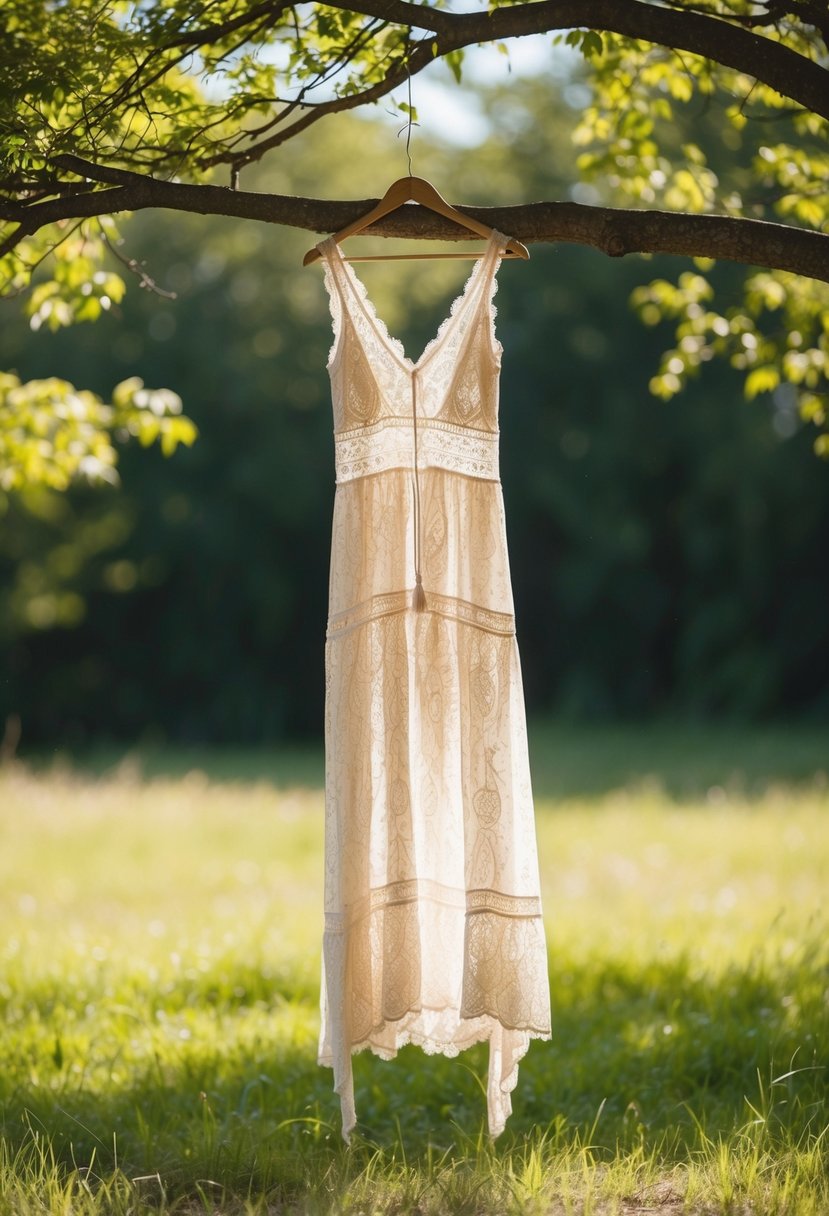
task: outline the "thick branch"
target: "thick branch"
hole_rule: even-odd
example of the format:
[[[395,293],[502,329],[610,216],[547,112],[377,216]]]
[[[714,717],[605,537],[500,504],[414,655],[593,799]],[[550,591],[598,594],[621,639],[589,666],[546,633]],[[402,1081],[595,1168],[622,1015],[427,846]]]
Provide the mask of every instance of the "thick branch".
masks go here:
[[[780,43],[722,19],[687,10],[670,9],[639,0],[540,0],[461,15],[404,0],[326,0],[327,5],[434,32],[438,38],[436,57],[472,44],[574,28],[602,30],[694,53],[751,76],[825,118],[829,118],[829,75],[821,66]]]
[[[456,14],[404,0],[325,0],[329,6],[428,31],[431,35],[414,44],[407,63],[398,61],[383,79],[366,89],[321,103],[288,125],[230,157],[225,153],[203,160],[204,166],[229,161],[240,165],[260,159],[267,151],[283,144],[328,114],[354,109],[378,100],[436,59],[470,45],[577,27],[599,29],[694,53],[753,77],[821,116],[829,119],[829,74],[822,66],[777,42],[722,19],[689,10],[677,10],[655,6],[642,0],[543,0],[466,14]]]
[[[222,151],[197,158],[201,168],[227,162],[236,168],[261,158],[265,152],[286,142],[326,115],[351,109],[377,101],[434,60],[469,45],[580,27],[603,30],[699,55],[755,78],[817,114],[829,119],[829,74],[824,67],[781,43],[755,33],[727,19],[682,7],[671,8],[641,0],[541,0],[464,14],[455,13],[407,0],[324,0],[329,6],[427,32],[427,36],[413,43],[407,63],[398,57],[384,77],[362,90],[319,103],[263,139],[239,149]],[[190,45],[216,33],[243,27],[254,15],[260,19],[276,21],[289,0],[267,0],[222,25],[210,26],[173,38],[167,46]],[[284,122],[297,107],[296,100],[267,124],[271,127]]]
[[[603,208],[564,202],[543,202],[507,207],[472,207],[457,204],[467,213],[526,242],[568,242],[591,246],[614,257],[637,252],[665,253],[716,258],[787,271],[829,282],[829,234],[767,222],[731,217]],[[331,201],[230,190],[224,187],[165,182],[120,170],[111,172],[71,156],[57,157],[62,167],[78,174],[120,181],[121,185],[72,197],[62,197],[27,207],[21,228],[5,242],[11,249],[18,236],[58,220],[145,209],[160,208],[249,219],[323,233],[335,231],[367,212],[376,200]],[[431,239],[475,239],[436,213],[408,204],[367,231],[380,236]]]

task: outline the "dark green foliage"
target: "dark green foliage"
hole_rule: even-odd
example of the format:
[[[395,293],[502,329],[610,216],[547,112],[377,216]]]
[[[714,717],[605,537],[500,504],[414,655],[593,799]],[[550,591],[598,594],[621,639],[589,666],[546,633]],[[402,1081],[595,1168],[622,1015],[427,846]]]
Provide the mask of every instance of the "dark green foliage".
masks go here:
[[[20,713],[26,742],[81,743],[93,737],[255,742],[321,732],[328,560],[334,483],[329,390],[324,366],[332,332],[319,269],[298,266],[313,237],[244,222],[153,214],[131,220],[127,239],[175,302],[134,290],[94,325],[32,335],[13,316],[0,332],[0,364],[27,378],[58,373],[103,395],[132,374],[177,390],[200,433],[195,445],[168,458],[130,444],[120,452],[121,490],[75,488],[62,496],[38,490],[13,500],[0,525],[0,715]],[[811,456],[811,435],[778,391],[773,414],[762,399],[746,404],[737,372],[713,366],[670,403],[647,391],[667,337],[660,329],[643,327],[627,303],[633,287],[658,275],[676,276],[673,261],[612,261],[578,247],[537,248],[528,264],[505,263],[500,272],[497,329],[505,348],[502,388],[502,467],[519,633],[529,709],[595,717],[716,714],[747,718],[827,713],[829,571],[823,556],[829,513],[827,468]],[[497,99],[494,141],[470,156],[433,148],[423,169],[470,201],[516,199],[516,179],[527,197],[563,192],[571,154],[553,122],[560,100],[547,95],[550,123],[540,131],[538,84],[526,84]],[[418,351],[433,334],[468,267],[423,263],[364,271],[377,302],[410,351]],[[288,179],[261,176],[261,189],[310,191],[324,162],[331,191],[347,193],[355,154],[383,186],[389,175],[387,135],[369,123],[339,126],[337,144],[319,135],[305,144]],[[723,301],[738,295],[739,271],[722,267],[713,280]]]
[[[615,716],[663,712],[757,717],[793,710],[827,713],[826,684],[829,638],[822,603],[829,592],[818,550],[829,519],[829,485],[819,469],[814,477],[807,466],[809,441],[803,431],[781,443],[770,415],[741,401],[735,375],[715,367],[671,404],[661,404],[643,392],[644,369],[652,367],[657,345],[634,328],[630,314],[610,301],[610,291],[625,296],[642,272],[635,262],[621,267],[582,250],[566,248],[536,255],[537,290],[521,291],[514,276],[503,289],[501,334],[506,346],[502,459],[520,635],[531,660],[523,665],[530,702],[580,714]],[[728,271],[722,271],[723,291],[728,292]]]

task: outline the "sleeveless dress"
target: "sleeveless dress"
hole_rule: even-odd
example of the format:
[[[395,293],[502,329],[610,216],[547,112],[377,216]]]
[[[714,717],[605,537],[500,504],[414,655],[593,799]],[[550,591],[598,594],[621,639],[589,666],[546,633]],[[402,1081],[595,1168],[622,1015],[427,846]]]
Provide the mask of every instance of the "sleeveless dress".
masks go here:
[[[346,1141],[356,1123],[351,1054],[366,1048],[388,1060],[407,1042],[450,1056],[478,1041],[489,1040],[488,1123],[492,1137],[504,1129],[519,1068],[531,1038],[550,1038],[549,990],[523,698],[498,465],[498,380],[502,347],[494,335],[494,279],[508,238],[495,231],[449,315],[416,363],[408,358],[373,310],[364,288],[332,238],[320,244],[335,336],[329,359],[334,418],[336,473],[326,657],[326,787],[325,898],[319,1063],[333,1067]]]

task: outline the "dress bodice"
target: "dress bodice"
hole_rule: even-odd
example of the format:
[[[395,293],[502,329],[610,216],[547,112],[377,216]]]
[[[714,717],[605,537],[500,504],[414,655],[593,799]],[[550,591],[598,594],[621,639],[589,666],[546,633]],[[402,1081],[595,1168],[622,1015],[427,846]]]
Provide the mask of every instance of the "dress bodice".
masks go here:
[[[363,285],[332,238],[321,244],[334,328],[334,339],[328,363],[332,386],[338,483],[371,473],[411,464],[413,424],[418,430],[418,468],[439,467],[473,476],[497,479],[498,389],[501,347],[494,334],[496,272],[508,238],[493,229],[486,248],[444,322],[417,361],[412,361],[378,316]]]

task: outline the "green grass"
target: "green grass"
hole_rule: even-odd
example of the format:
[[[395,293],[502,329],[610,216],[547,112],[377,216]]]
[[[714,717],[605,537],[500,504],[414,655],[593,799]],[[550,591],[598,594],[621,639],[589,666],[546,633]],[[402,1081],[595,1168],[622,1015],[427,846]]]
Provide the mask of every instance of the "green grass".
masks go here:
[[[715,1212],[815,1216],[829,1211],[829,928],[824,903],[829,884],[829,745],[825,732],[652,727],[583,730],[548,724],[533,733],[539,840],[550,952],[555,1037],[532,1045],[521,1071],[508,1130],[492,1145],[483,1131],[485,1048],[446,1061],[407,1047],[393,1063],[357,1056],[355,1069],[360,1135],[350,1150],[342,1143],[330,1072],[315,1065],[321,914],[322,770],[320,753],[148,753],[119,760],[101,751],[76,763],[39,761],[0,768],[0,1213],[135,1214],[151,1211],[245,1213],[554,1213]]]

